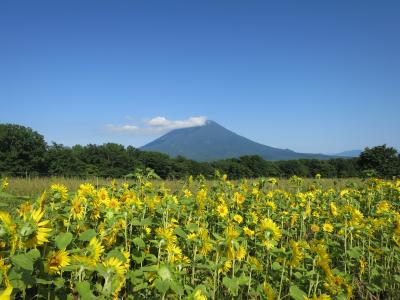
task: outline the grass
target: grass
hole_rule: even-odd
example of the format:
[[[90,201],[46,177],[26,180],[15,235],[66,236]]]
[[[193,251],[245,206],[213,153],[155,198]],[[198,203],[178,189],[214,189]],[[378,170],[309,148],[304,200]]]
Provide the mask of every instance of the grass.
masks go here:
[[[78,177],[39,177],[25,178],[16,177],[12,178],[9,178],[9,186],[7,190],[8,196],[3,196],[7,198],[12,195],[27,198],[36,198],[53,184],[57,183],[65,185],[69,191],[76,191],[80,185],[84,182],[93,184],[95,186],[103,186],[110,183],[112,179],[100,178],[96,177],[83,179]],[[352,178],[350,179],[320,179],[318,182],[323,189],[332,188],[338,190],[348,187],[353,187],[362,185],[362,179]],[[184,180],[158,180],[153,183],[158,186],[162,183],[169,189],[174,192],[182,188]],[[290,190],[294,186],[286,179],[280,179],[278,182],[278,188],[285,190]],[[305,184],[310,187],[316,184],[316,179],[305,179]],[[126,182],[131,183],[135,182],[132,180],[116,179],[117,183]],[[251,179],[250,181],[258,180],[256,179]]]

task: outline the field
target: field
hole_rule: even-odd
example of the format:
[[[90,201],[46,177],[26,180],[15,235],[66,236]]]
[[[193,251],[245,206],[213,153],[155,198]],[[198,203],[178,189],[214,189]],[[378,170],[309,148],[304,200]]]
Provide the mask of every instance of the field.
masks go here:
[[[292,178],[288,180],[267,179],[231,181],[224,175],[210,182],[202,178],[189,178],[185,181],[160,181],[142,176],[129,182],[99,179],[39,178],[28,179],[10,178],[0,184],[0,299],[18,298],[57,299],[95,299],[123,298],[128,299],[358,299],[397,299],[400,286],[400,180],[387,181],[374,179],[363,181],[356,179],[341,180]]]

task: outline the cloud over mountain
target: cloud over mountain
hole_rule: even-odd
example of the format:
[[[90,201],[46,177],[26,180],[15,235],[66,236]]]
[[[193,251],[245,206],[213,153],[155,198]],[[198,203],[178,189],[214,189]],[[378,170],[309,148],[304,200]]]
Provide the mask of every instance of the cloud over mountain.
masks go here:
[[[149,135],[157,134],[161,134],[171,130],[177,129],[194,127],[201,126],[206,124],[207,118],[204,116],[189,117],[189,118],[181,120],[170,120],[166,118],[161,116],[157,116],[149,120],[142,121],[142,127],[134,124],[121,124],[123,125],[107,124],[105,127],[105,131],[113,133],[138,134]]]

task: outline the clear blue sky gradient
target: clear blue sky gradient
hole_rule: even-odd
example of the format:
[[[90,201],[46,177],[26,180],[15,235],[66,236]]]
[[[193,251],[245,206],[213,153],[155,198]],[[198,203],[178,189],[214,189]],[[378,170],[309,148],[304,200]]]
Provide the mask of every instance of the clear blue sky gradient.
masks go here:
[[[140,124],[141,120],[161,116],[174,120],[197,116],[205,116],[242,135],[267,145],[304,152],[336,152],[386,143],[400,149],[400,1],[148,1],[0,1],[0,121],[27,125],[43,134],[47,140],[68,145],[111,142],[141,146],[156,136],[111,133],[104,129],[107,124]]]

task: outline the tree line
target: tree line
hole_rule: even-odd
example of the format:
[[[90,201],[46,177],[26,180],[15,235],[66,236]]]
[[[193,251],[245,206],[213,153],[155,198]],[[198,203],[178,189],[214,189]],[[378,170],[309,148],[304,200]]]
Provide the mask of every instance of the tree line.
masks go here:
[[[313,177],[317,174],[327,178],[367,177],[382,177],[389,178],[400,175],[400,157],[395,148],[384,145],[365,149],[358,158],[334,158],[326,160],[308,159],[303,159],[283,161],[267,161],[258,156],[252,155],[210,162],[199,162],[179,156],[174,158],[162,153],[142,151],[131,146],[125,146],[113,143],[106,143],[102,145],[89,144],[85,146],[77,145],[70,147],[55,143],[48,145],[42,135],[28,127],[12,124],[0,124],[0,175],[9,176],[23,176],[27,174],[35,176],[71,176],[86,177],[93,176],[118,178],[123,177],[139,169],[153,169],[158,176],[164,179],[175,179],[184,178],[190,175],[202,175],[208,178],[214,177],[216,171],[227,174],[231,179],[265,177],[289,177],[295,175],[305,177]]]

